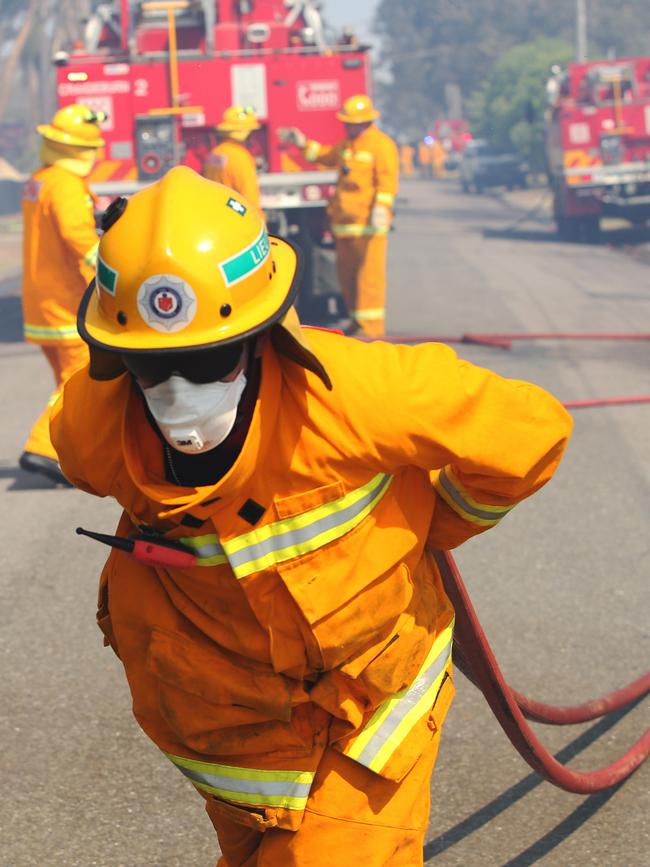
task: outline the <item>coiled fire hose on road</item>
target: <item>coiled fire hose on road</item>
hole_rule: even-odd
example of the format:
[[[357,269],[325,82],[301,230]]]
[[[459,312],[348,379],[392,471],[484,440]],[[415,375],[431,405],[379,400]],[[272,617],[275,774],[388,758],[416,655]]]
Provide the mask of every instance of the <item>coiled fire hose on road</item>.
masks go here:
[[[510,688],[505,680],[479,621],[459,571],[450,552],[434,552],[446,592],[456,612],[454,655],[456,665],[482,692],[505,733],[524,760],[541,776],[558,787],[573,793],[588,794],[604,790],[625,780],[650,754],[650,729],[622,756],[610,765],[594,771],[575,771],[558,762],[547,750],[527,723],[526,718],[553,725],[573,724],[595,719],[629,704],[650,691],[650,671],[626,686],[595,700],[580,705],[555,707],[533,700]]]

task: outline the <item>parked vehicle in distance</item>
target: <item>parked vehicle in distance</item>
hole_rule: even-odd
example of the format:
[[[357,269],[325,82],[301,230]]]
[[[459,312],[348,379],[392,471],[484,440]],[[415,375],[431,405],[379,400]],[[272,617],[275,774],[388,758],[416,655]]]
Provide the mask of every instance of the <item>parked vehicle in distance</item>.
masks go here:
[[[528,166],[518,154],[503,152],[496,149],[483,139],[476,139],[468,142],[465,148],[460,161],[460,180],[463,191],[481,193],[484,189],[504,186],[510,189],[527,187]]]

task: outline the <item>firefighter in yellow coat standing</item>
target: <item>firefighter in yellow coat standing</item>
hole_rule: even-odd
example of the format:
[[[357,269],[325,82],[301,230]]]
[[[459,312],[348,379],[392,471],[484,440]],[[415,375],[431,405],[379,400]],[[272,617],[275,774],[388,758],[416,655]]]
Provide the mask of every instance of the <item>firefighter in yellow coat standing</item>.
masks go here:
[[[250,203],[261,211],[260,193],[255,160],[245,143],[252,132],[260,127],[258,120],[252,109],[239,106],[231,106],[225,110],[221,122],[216,126],[219,142],[208,157],[203,174],[209,179],[230,187],[238,192]]]
[[[498,524],[519,503],[551,478],[572,427],[569,415],[555,399],[536,385],[506,379],[462,360],[442,343],[400,347],[381,341],[367,343],[327,331],[303,332],[292,309],[301,280],[300,252],[284,239],[268,235],[260,216],[233,191],[179,166],[128,200],[117,200],[105,214],[97,279],[80,304],[79,330],[90,347],[90,365],[74,374],[53,411],[52,432],[67,478],[87,493],[115,498],[124,510],[115,536],[93,534],[114,548],[100,578],[98,625],[125,668],[137,721],[170,762],[202,795],[220,841],[222,867],[421,867],[429,809],[430,777],[454,689],[451,656],[454,612],[443,588],[432,549],[452,547]]]
[[[106,117],[83,105],[74,104],[57,111],[50,124],[37,126],[37,131],[42,137],[40,154],[42,165],[27,182],[23,197],[24,240],[23,245],[23,307],[25,340],[40,346],[53,371],[57,389],[35,424],[25,444],[19,463],[22,469],[41,474],[60,484],[68,484],[59,468],[57,456],[49,438],[49,414],[62,383],[79,367],[87,361],[87,347],[78,334],[76,326],[77,309],[84,291],[94,275],[98,238],[95,228],[93,199],[85,179],[92,169],[99,149],[105,144],[98,124]]]
[[[385,311],[387,235],[390,229],[399,175],[399,155],[397,146],[391,138],[376,127],[374,122],[380,115],[367,95],[360,94],[347,99],[337,117],[345,124],[346,138],[334,146],[325,146],[309,139],[297,128],[279,130],[279,137],[300,147],[308,161],[339,169],[339,177],[335,194],[327,209],[336,243],[337,273],[342,292],[351,317],[350,333],[361,331],[371,336],[380,336],[384,334]]]

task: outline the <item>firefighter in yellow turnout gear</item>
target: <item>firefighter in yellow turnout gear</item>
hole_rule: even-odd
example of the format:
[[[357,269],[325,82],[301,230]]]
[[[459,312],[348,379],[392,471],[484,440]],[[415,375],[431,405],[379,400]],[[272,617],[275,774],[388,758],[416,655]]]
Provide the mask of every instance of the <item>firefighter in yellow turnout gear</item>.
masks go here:
[[[399,156],[397,146],[392,139],[375,126],[374,122],[380,115],[367,95],[358,95],[348,98],[337,116],[345,125],[347,138],[333,146],[324,146],[308,138],[298,129],[279,130],[280,137],[301,147],[306,160],[325,166],[339,168],[339,177],[335,194],[327,209],[336,243],[337,270],[340,286],[352,320],[350,332],[362,331],[371,336],[380,336],[384,333],[385,311],[387,235],[390,229],[399,175]]]
[[[42,165],[27,182],[23,197],[23,308],[25,340],[40,346],[55,375],[56,390],[31,430],[19,462],[24,470],[42,474],[58,483],[67,484],[59,468],[57,456],[49,437],[49,414],[61,386],[76,369],[88,361],[87,345],[79,338],[76,326],[77,309],[83,293],[94,275],[98,238],[95,228],[93,199],[85,179],[93,167],[98,151],[104,144],[98,124],[105,118],[84,105],[70,105],[56,112],[50,124],[37,126],[37,131],[42,137],[40,156]]]
[[[260,193],[255,160],[245,143],[252,131],[259,129],[259,123],[252,109],[239,106],[232,106],[225,110],[221,121],[216,127],[220,142],[211,152],[204,168],[204,175],[209,179],[230,187],[241,194],[247,201],[261,211]]]
[[[52,433],[66,475],[84,492],[114,498],[124,510],[116,537],[96,537],[115,546],[100,578],[98,625],[125,668],[137,721],[170,762],[202,795],[220,841],[222,867],[421,867],[432,770],[454,690],[451,657],[454,613],[441,584],[433,550],[455,546],[497,524],[552,476],[568,438],[572,420],[557,401],[535,385],[505,379],[461,360],[445,345],[396,346],[382,341],[367,343],[324,331],[304,332],[292,310],[300,287],[299,252],[288,241],[268,235],[258,213],[233,207],[239,195],[180,166],[106,212],[98,259],[97,286],[89,288],[80,307],[79,330],[90,346],[90,365],[72,376],[53,412]]]

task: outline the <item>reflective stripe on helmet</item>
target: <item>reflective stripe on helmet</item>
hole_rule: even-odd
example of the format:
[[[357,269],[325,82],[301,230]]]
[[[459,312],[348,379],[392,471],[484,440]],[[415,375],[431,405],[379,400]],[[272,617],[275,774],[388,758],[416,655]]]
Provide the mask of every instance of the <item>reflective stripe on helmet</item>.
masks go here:
[[[345,750],[344,754],[373,771],[379,773],[419,720],[431,711],[447,667],[451,659],[453,632],[453,622],[438,635],[411,685],[383,702],[377,709],[359,734]]]
[[[480,503],[474,499],[465,491],[449,466],[440,470],[438,477],[434,483],[435,489],[451,509],[468,522],[484,527],[490,527],[496,525],[515,505],[504,506]]]
[[[197,788],[232,802],[246,805],[279,807],[292,810],[304,810],[314,778],[315,772],[292,770],[266,770],[197,761],[165,753],[170,760]]]
[[[197,555],[197,566],[208,566],[229,563],[236,577],[240,579],[277,563],[283,562],[313,551],[341,537],[356,527],[374,508],[384,495],[392,481],[392,475],[378,474],[367,484],[327,504],[315,508],[299,515],[269,524],[223,543],[215,534],[178,539],[180,543],[193,549]]]
[[[248,247],[220,264],[220,268],[227,286],[233,285],[244,279],[263,265],[270,255],[270,247],[267,231],[263,228],[257,239]]]

